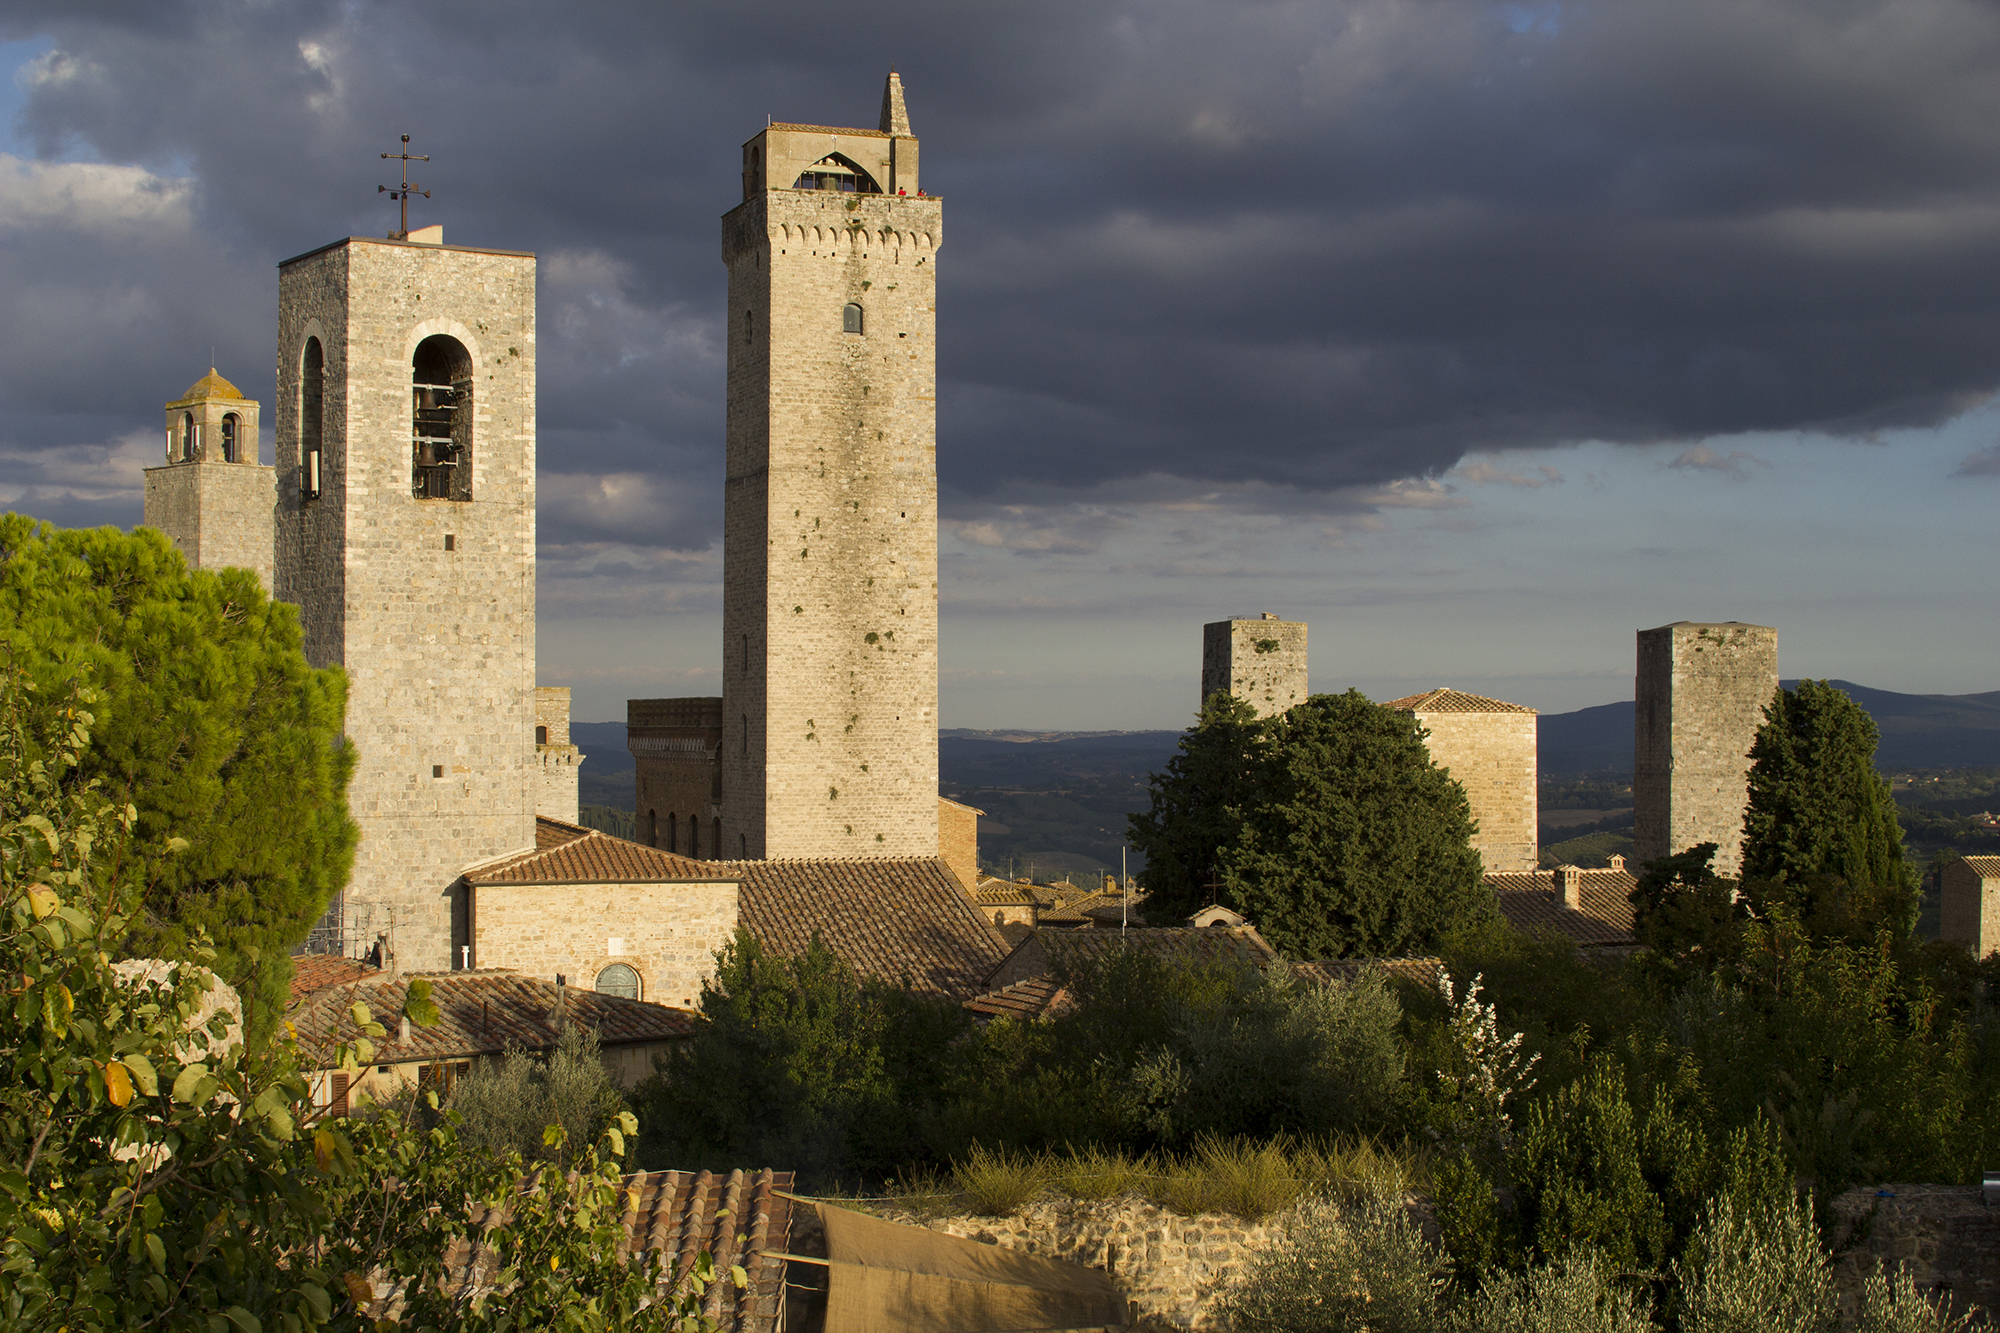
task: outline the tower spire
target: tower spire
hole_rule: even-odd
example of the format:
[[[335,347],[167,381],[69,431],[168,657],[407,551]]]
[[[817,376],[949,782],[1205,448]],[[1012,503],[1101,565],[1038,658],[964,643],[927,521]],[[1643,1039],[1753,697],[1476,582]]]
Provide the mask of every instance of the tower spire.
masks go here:
[[[892,69],[886,79],[879,129],[882,133],[899,136],[911,136],[912,132],[905,104],[903,87],[898,74]]]

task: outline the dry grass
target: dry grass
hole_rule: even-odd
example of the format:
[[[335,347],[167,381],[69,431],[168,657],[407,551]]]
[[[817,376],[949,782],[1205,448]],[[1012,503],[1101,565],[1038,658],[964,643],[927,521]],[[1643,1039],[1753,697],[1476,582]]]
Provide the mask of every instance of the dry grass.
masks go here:
[[[1144,1177],[1157,1169],[1149,1153],[1134,1160],[1121,1152],[1092,1145],[1082,1150],[1070,1148],[1065,1156],[1050,1159],[1050,1176],[1055,1186],[1070,1197],[1084,1201],[1094,1201],[1117,1197],[1139,1188]]]
[[[967,1199],[975,1213],[991,1216],[1006,1216],[1039,1197],[1045,1188],[1049,1174],[1049,1165],[1045,1156],[1000,1150],[991,1152],[976,1144],[965,1161],[953,1165],[952,1175],[960,1193]]]

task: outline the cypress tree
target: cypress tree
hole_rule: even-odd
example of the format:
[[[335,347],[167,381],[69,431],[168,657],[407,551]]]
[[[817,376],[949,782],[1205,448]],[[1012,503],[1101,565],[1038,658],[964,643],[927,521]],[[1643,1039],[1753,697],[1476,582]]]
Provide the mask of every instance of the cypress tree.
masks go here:
[[[245,996],[255,1042],[282,1011],[292,974],[288,956],[348,879],[359,834],[345,801],[353,757],[342,736],[346,680],[341,670],[308,668],[296,608],[272,600],[249,570],[196,571],[154,530],[61,530],[17,514],[0,515],[0,644],[46,698],[61,698],[63,682],[80,678],[96,689],[96,723],[80,776],[100,780],[106,795],[139,811],[135,844],[111,874],[148,862],[169,837],[185,839],[187,848],[164,858],[161,878],[145,887],[146,920],[124,946],[133,955],[176,956],[196,929],[206,929],[219,950],[215,970]]]
[[[1462,788],[1432,762],[1416,719],[1382,708],[1352,689],[1346,695],[1317,695],[1274,719],[1256,723],[1241,702],[1212,700],[1204,715],[1205,736],[1190,736],[1165,781],[1155,780],[1152,823],[1165,847],[1184,849],[1189,862],[1212,847],[1220,901],[1245,915],[1276,948],[1296,958],[1379,957],[1433,949],[1449,931],[1490,917],[1495,909],[1469,838],[1475,829]],[[1165,912],[1153,910],[1156,864],[1148,849],[1149,915],[1171,920],[1185,902],[1186,862],[1170,865],[1167,882],[1182,885]]]
[[[1225,691],[1217,691],[1205,702],[1194,727],[1184,733],[1164,772],[1150,778],[1150,810],[1127,817],[1131,844],[1144,855],[1148,919],[1155,924],[1175,924],[1216,900],[1221,880],[1220,855],[1240,837],[1243,819],[1240,807],[1252,792],[1252,777],[1266,728],[1250,704]]]
[[[1850,697],[1825,681],[1802,680],[1794,690],[1778,690],[1767,710],[1752,748],[1742,865],[1744,878],[1794,884],[1816,876],[1834,876],[1856,889],[1908,892],[1912,875],[1903,858],[1902,835],[1888,783],[1873,767],[1879,731],[1868,713]]]

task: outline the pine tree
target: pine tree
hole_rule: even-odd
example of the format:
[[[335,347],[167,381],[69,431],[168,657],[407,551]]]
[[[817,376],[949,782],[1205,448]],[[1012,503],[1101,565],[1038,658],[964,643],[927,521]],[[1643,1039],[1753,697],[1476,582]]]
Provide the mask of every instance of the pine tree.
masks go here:
[[[1343,695],[1316,695],[1271,722],[1254,772],[1255,794],[1243,804],[1241,834],[1220,858],[1226,902],[1248,917],[1275,947],[1295,958],[1385,957],[1432,949],[1452,930],[1489,919],[1496,909],[1470,838],[1475,829],[1463,789],[1431,760],[1416,719],[1384,708],[1352,689]]]
[[[149,530],[61,530],[17,514],[0,515],[0,647],[53,699],[72,678],[96,690],[98,720],[82,772],[116,802],[136,806],[139,820],[130,854],[102,874],[132,874],[131,865],[164,864],[162,877],[145,887],[146,914],[124,946],[129,953],[177,957],[197,930],[207,930],[219,951],[213,966],[246,1000],[255,1042],[282,1011],[292,973],[288,955],[347,881],[359,835],[345,801],[353,757],[342,736],[346,677],[337,669],[314,671],[304,659],[296,608],[272,601],[249,570],[192,571],[161,535]],[[163,860],[156,850],[173,835],[187,840],[188,849]]]
[[[1796,884],[1816,876],[1835,876],[1854,889],[1909,893],[1913,876],[1903,857],[1902,836],[1889,786],[1872,764],[1879,734],[1873,720],[1858,703],[1826,681],[1801,680],[1793,691],[1780,689],[1765,711],[1766,720],[1752,746],[1742,865],[1744,878]]]

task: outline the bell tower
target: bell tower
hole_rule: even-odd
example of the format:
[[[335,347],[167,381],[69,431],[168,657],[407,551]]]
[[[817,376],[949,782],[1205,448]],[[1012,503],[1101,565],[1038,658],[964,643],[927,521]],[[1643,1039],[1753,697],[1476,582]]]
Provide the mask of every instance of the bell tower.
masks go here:
[[[259,403],[246,397],[213,368],[180,398],[165,405],[165,464],[145,470],[144,525],[164,533],[195,569],[238,567],[253,570],[268,591],[273,584],[272,552],[274,469],[259,463]]]
[[[535,633],[536,260],[530,253],[443,245],[440,227],[389,239],[349,237],[281,263],[278,333],[276,596],[301,606],[308,659],[316,666],[342,665],[348,678],[346,730],[357,760],[348,800],[363,834],[345,903],[350,931],[389,935],[403,970],[459,967],[472,935],[468,912],[454,887],[467,864],[534,845],[537,784]]]
[[[924,194],[900,78],[889,74],[877,130],[773,123],[742,146],[743,202],[723,218],[723,258],[728,271],[724,654],[721,744],[721,855],[730,858],[937,855],[937,529],[935,451],[935,257],[942,240],[940,199]]]

